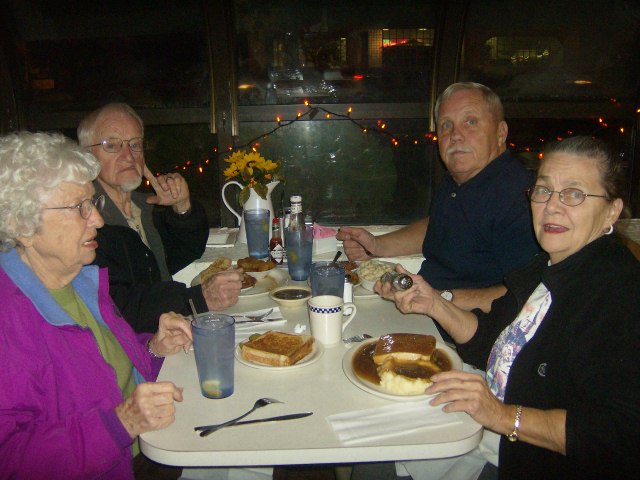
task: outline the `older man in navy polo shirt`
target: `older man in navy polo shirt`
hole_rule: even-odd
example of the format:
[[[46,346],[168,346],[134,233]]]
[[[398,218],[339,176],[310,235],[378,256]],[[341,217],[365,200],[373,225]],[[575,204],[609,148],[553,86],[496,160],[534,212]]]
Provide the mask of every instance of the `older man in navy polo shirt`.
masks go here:
[[[532,228],[529,205],[525,192],[531,185],[533,176],[506,148],[507,126],[501,101],[497,95],[484,85],[469,82],[452,84],[442,93],[435,106],[439,151],[447,170],[442,186],[433,199],[430,216],[389,234],[376,237],[362,228],[342,227],[336,238],[343,240],[345,251],[350,260],[362,260],[374,257],[389,257],[422,252],[425,258],[419,273],[446,298],[462,308],[480,308],[489,311],[492,300],[504,294],[503,278],[510,271],[527,263],[539,250]]]

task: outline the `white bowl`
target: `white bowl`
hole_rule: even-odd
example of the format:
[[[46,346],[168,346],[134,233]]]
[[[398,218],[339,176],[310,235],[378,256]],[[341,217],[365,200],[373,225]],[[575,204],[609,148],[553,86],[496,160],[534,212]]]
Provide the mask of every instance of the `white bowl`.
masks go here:
[[[280,306],[289,308],[294,307],[299,307],[305,305],[307,301],[311,296],[311,288],[304,286],[297,286],[292,285],[288,286],[284,286],[273,289],[269,294],[270,298],[277,302]]]

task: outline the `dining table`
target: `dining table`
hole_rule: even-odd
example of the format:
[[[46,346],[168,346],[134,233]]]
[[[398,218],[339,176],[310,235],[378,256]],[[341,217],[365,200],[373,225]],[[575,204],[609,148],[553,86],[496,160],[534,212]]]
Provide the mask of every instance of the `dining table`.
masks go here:
[[[400,434],[375,436],[360,442],[344,442],[339,439],[329,420],[337,415],[394,405],[400,408],[411,398],[385,394],[369,388],[349,371],[352,356],[359,344],[340,343],[333,346],[316,345],[311,359],[292,366],[275,368],[245,361],[236,353],[233,395],[222,399],[208,399],[201,394],[193,350],[166,357],[157,381],[170,381],[183,389],[183,401],[175,403],[175,421],[165,429],[143,433],[140,437],[140,448],[148,458],[161,464],[186,467],[262,466],[316,464],[340,464],[452,457],[471,451],[480,443],[483,428],[464,412],[443,415],[456,415],[455,421],[408,430]],[[364,332],[375,338],[388,333],[416,333],[432,335],[443,342],[434,323],[428,316],[400,313],[392,302],[381,299],[376,293],[354,287],[355,316],[345,329],[343,338]],[[263,332],[270,329],[291,333],[311,334],[306,304],[288,308],[280,306],[265,291],[254,294],[244,291],[236,304],[220,313],[233,314],[279,308],[283,319],[272,324],[236,324],[236,342],[254,332]],[[313,412],[308,417],[292,420],[250,424],[225,428],[203,438],[194,430],[195,426],[220,423],[243,414],[264,396],[283,402],[268,405],[252,413],[246,420],[304,412]],[[188,284],[219,255],[235,260],[247,256],[246,244],[237,243],[231,246],[207,247],[204,256],[173,277]],[[308,285],[290,279],[285,266],[279,266],[276,277],[281,285]],[[386,260],[408,266],[414,272],[421,261],[418,256]],[[333,259],[335,251],[314,255],[314,260]],[[415,400],[427,397],[421,394]]]

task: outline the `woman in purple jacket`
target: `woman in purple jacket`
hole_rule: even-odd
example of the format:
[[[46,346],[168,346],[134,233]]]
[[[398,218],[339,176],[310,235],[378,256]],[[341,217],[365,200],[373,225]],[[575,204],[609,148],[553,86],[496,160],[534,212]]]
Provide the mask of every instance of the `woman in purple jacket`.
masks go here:
[[[109,296],[107,272],[89,265],[95,257],[96,231],[104,224],[99,212],[104,202],[102,197],[94,198],[93,181],[98,174],[101,164],[92,155],[61,135],[22,132],[0,138],[0,303],[0,383],[4,386],[0,401],[0,478],[94,478],[133,479],[132,459],[138,453],[137,436],[144,432],[163,428],[174,422],[174,402],[183,400],[181,390],[170,382],[154,382],[164,356],[188,347],[191,342],[190,326],[184,317],[171,313],[161,315],[157,333],[136,335],[122,318]]]

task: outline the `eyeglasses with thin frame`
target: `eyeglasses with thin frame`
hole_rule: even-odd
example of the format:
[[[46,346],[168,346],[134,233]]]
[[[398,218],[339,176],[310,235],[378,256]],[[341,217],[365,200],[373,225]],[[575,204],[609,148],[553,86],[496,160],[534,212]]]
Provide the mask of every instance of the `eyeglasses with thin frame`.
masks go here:
[[[100,142],[96,144],[90,145],[87,147],[101,146],[105,152],[110,153],[118,153],[122,150],[124,143],[127,143],[129,147],[132,152],[139,153],[143,151],[144,147],[144,142],[143,137],[136,137],[129,139],[122,139],[115,137],[111,137],[107,139],[104,139]]]
[[[47,207],[43,209],[50,210],[77,209],[81,217],[85,220],[89,218],[95,206],[98,212],[101,212],[104,206],[105,202],[105,195],[101,195],[94,199],[86,199],[76,205],[71,206],[57,207]]]
[[[527,190],[527,193],[530,200],[535,203],[547,203],[550,199],[553,193],[558,193],[560,201],[565,205],[570,206],[577,206],[583,203],[587,197],[595,197],[608,199],[607,195],[598,195],[585,193],[579,189],[575,188],[566,188],[560,191],[554,191],[540,185],[536,185]]]

